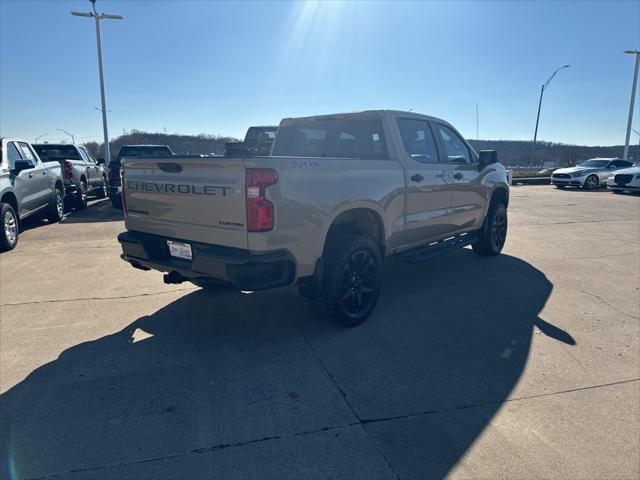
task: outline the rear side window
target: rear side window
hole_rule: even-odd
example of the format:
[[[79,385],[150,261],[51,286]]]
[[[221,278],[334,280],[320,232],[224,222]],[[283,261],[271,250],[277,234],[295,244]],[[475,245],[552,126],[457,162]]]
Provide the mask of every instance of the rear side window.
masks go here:
[[[426,121],[413,119],[398,119],[398,125],[405,149],[408,155],[417,161],[425,163],[439,162],[437,150],[431,129]]]
[[[611,163],[617,168],[625,168],[630,167],[633,165],[632,162],[630,162],[623,160],[616,160]]]
[[[446,157],[446,161],[456,163],[472,163],[472,159],[470,151],[460,136],[447,126],[435,122],[434,128],[443,150]]]
[[[380,119],[330,119],[304,122],[279,128],[273,155],[278,156],[323,157],[329,157],[363,159],[388,159],[387,147]]]

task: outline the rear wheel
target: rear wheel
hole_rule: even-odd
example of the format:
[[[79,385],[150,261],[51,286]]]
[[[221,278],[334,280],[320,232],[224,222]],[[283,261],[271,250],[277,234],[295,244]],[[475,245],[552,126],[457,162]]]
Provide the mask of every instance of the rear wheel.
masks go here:
[[[114,208],[120,210],[122,209],[122,203],[120,194],[116,194],[118,195],[114,195],[110,196],[111,203],[113,207]]]
[[[324,318],[336,321],[345,326],[351,327],[361,324],[370,316],[376,304],[381,291],[382,279],[382,261],[378,247],[371,239],[357,235],[339,234],[329,239],[323,258],[324,266],[320,292],[318,296],[310,299],[311,308],[318,315]]]
[[[500,253],[506,240],[508,225],[507,211],[505,205],[501,202],[496,202],[491,205],[483,226],[480,232],[480,237],[478,241],[472,245],[473,251],[478,254],[484,256],[495,256]]]
[[[86,182],[82,181],[79,188],[77,195],[75,199],[75,206],[77,210],[82,210],[87,208],[87,187]]]
[[[56,223],[62,220],[64,213],[64,194],[60,188],[56,188],[55,193],[55,197],[52,204],[49,208],[47,213],[47,217],[50,222]]]
[[[0,233],[0,251],[5,251],[12,250],[17,245],[19,233],[19,225],[17,216],[12,206],[7,203],[0,203],[0,217],[2,224],[2,230]]]
[[[589,175],[585,181],[584,186],[585,189],[593,189],[598,188],[599,184],[599,179],[597,175]]]

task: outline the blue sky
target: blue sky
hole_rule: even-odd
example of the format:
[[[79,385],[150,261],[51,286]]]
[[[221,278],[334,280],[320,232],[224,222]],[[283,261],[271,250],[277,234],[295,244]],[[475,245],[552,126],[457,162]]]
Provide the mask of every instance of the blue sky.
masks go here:
[[[542,140],[593,145],[623,144],[624,140],[634,59],[621,51],[640,48],[640,1],[442,2],[296,2],[118,1],[98,0],[98,11],[124,15],[125,21],[104,21],[103,39],[107,100],[111,138],[131,129],[188,134],[208,133],[241,137],[250,124],[275,124],[283,117],[372,109],[408,109],[445,118],[469,138],[476,138],[476,101],[480,111],[480,139],[528,139],[532,138],[540,86],[560,65],[572,64],[558,74],[545,93],[539,135]],[[65,138],[56,128],[67,129],[81,141],[101,140],[100,100],[93,19],[71,17],[69,10],[89,11],[89,1],[34,1],[0,0],[0,135],[32,138],[47,132],[43,140],[56,141]],[[640,131],[639,99],[633,128]]]

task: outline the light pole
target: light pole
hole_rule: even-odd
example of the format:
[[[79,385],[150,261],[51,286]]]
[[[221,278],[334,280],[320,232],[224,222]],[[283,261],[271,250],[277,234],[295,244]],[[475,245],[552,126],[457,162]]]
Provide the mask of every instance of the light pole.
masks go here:
[[[557,68],[549,78],[541,87],[536,123],[533,142],[531,158],[529,167],[532,167],[533,158],[535,154],[535,148],[537,140],[537,135],[542,102],[543,95],[545,90],[551,81],[555,76],[559,70],[570,67],[570,65],[564,65],[564,66]]]
[[[33,143],[38,143],[39,139],[43,137],[49,135],[46,133],[44,133],[39,136],[35,138],[35,142]]]
[[[632,54],[636,56],[634,73],[632,87],[628,120],[625,143],[623,158],[624,160],[628,160],[629,145],[634,106],[637,81],[640,62],[640,50],[627,50],[623,52],[627,54]]]
[[[102,13],[98,14],[95,7],[96,0],[90,0],[92,5],[92,12],[71,12],[72,15],[77,16],[94,18],[95,22],[99,70],[102,112],[104,143],[105,164],[110,164],[110,154],[107,120],[107,112],[105,96],[102,53],[101,38],[100,21],[107,19],[122,20],[123,16]]]
[[[55,130],[60,131],[68,135],[72,138],[72,143],[75,144],[75,140],[74,135],[63,129],[57,129]]]

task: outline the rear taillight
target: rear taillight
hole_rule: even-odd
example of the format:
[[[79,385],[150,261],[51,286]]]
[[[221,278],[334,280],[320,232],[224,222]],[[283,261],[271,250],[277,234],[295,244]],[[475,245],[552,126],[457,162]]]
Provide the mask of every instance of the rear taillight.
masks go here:
[[[113,173],[113,168],[108,168],[108,179],[111,184],[113,181],[114,171]]]
[[[273,169],[255,169],[251,168],[246,170],[246,200],[247,230],[250,232],[262,232],[271,230],[274,225],[274,204],[266,198],[266,188],[277,183],[277,172]]]
[[[120,190],[121,192],[121,200],[123,209],[123,213],[128,216],[128,211],[126,202],[125,187],[124,189],[125,181],[125,169],[124,164],[123,164],[120,169],[120,174],[121,184],[122,186]]]
[[[64,163],[64,179],[67,180],[72,180],[73,178],[73,173],[72,171],[73,167],[71,163],[72,162],[66,161]]]

